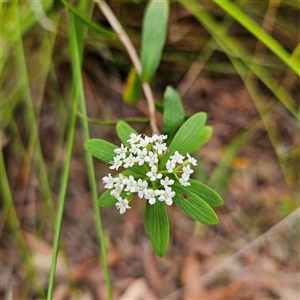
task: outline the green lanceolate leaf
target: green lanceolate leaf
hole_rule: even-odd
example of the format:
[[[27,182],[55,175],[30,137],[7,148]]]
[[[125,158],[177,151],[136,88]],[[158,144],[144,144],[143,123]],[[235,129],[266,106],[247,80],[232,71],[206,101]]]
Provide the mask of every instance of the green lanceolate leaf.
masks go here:
[[[139,102],[141,95],[141,82],[139,77],[136,71],[137,70],[133,68],[130,72],[126,81],[126,83],[123,90],[123,96],[124,102],[130,105],[135,105]]]
[[[213,132],[213,127],[211,126],[204,126],[201,131],[200,133],[199,131],[197,138],[199,139],[197,140],[198,148],[199,148],[205,144],[207,143],[207,142],[210,138]]]
[[[104,140],[98,139],[91,139],[86,142],[85,145],[86,150],[92,155],[101,160],[105,162],[112,162],[115,155],[114,150],[119,147]]]
[[[168,86],[164,95],[164,110],[163,129],[163,133],[167,135],[168,135],[167,143],[168,145],[182,124],[184,120],[184,109],[181,102],[181,99],[178,93],[173,88],[169,86],[169,88]]]
[[[149,2],[146,8],[146,11],[143,22],[142,37],[141,55],[142,73],[142,81],[150,81],[156,70],[159,64],[161,57],[162,52],[166,37],[169,9],[169,5],[168,1],[163,1],[153,0]]]
[[[190,191],[189,187],[187,188],[177,184],[173,184],[172,188],[176,193],[173,199],[175,203],[193,219],[200,222],[204,224],[210,225],[217,224],[218,220],[217,216],[210,206],[202,199],[194,193]]]
[[[157,201],[155,204],[151,205],[147,202],[146,208],[145,221],[145,231],[149,234],[152,246],[156,254],[160,257],[164,255],[167,249],[169,238],[169,223],[165,205],[163,202]]]
[[[189,181],[191,185],[188,188],[189,190],[198,196],[202,199],[209,205],[214,207],[215,206],[219,206],[223,205],[223,201],[219,194],[212,189],[200,182],[196,180],[190,179]]]
[[[98,205],[101,207],[106,207],[113,206],[117,201],[117,199],[110,194],[111,190],[110,188],[109,190],[107,190],[99,197],[98,201]]]
[[[169,152],[162,158],[160,166],[163,166],[167,162],[168,158],[172,155],[177,151],[182,154],[191,153],[195,151],[200,147],[207,142],[210,137],[212,133],[212,128],[209,126],[204,126],[206,119],[206,113],[201,112],[194,115],[187,120],[179,129],[173,139],[169,147]]]
[[[117,124],[116,128],[117,134],[120,139],[124,145],[129,146],[130,146],[130,143],[127,142],[131,133],[132,133],[138,134],[129,124],[123,121],[119,121]]]
[[[201,112],[194,115],[187,120],[180,128],[176,134],[169,147],[169,151],[173,153],[177,150],[178,152],[183,154],[193,152],[195,151],[207,141],[207,136],[211,130],[211,129],[207,131],[207,129],[203,131],[204,125],[206,121],[206,113]]]

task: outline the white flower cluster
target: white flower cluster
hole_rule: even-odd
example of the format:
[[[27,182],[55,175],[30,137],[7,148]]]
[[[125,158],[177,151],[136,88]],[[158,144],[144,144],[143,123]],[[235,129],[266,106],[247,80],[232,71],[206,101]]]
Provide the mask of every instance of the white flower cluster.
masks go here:
[[[153,134],[152,137],[137,135],[132,133],[127,141],[131,144],[128,148],[121,144],[121,147],[114,150],[116,154],[110,168],[117,170],[121,167],[126,168],[130,168],[137,165],[143,172],[145,176],[137,180],[130,174],[128,178],[122,174],[118,174],[115,178],[110,173],[102,179],[106,189],[111,189],[110,194],[117,199],[116,207],[119,209],[121,214],[130,208],[129,204],[135,193],[140,198],[146,198],[152,206],[158,200],[164,202],[168,205],[172,205],[175,194],[171,187],[174,183],[174,179],[178,181],[182,186],[190,186],[189,180],[190,176],[194,171],[191,169],[191,165],[197,165],[196,160],[187,153],[185,157],[177,151],[168,160],[164,170],[159,170],[159,163],[161,159],[168,151],[167,145],[163,142],[168,136]],[[170,178],[166,175],[170,174]]]

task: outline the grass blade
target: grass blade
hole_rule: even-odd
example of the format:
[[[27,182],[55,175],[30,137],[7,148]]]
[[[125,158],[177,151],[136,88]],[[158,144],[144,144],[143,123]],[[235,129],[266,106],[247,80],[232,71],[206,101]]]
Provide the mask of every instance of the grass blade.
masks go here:
[[[95,215],[96,229],[98,235],[99,243],[101,251],[101,260],[104,273],[108,299],[112,299],[112,291],[109,272],[107,260],[106,256],[105,239],[102,223],[100,211],[98,206],[97,185],[94,168],[92,157],[88,152],[85,152],[86,163],[87,167],[89,183],[91,190],[93,206]],[[87,114],[86,109],[84,90],[83,85],[81,73],[81,69],[80,48],[82,48],[77,39],[76,22],[75,23],[76,18],[74,14],[70,11],[70,37],[72,41],[71,48],[71,56],[73,65],[74,83],[77,89],[78,93],[78,99],[81,112],[85,115]],[[84,139],[86,141],[90,140],[89,132],[88,123],[85,119],[81,121]]]
[[[218,23],[203,9],[199,3],[193,2],[187,2],[182,0],[178,0],[181,4],[193,14],[196,19],[204,25],[213,37],[228,56],[238,57],[274,94],[283,105],[299,120],[299,114],[296,105],[297,105],[293,99],[287,91],[273,79],[271,75],[267,69],[257,64],[252,63],[252,58],[249,52],[243,46],[239,41],[227,35],[223,27],[218,25]]]
[[[73,13],[75,14],[78,19],[79,20],[85,25],[86,25],[89,30],[94,32],[104,37],[111,38],[116,38],[117,36],[114,32],[110,30],[100,26],[97,24],[88,20],[81,12],[81,10],[75,7],[67,1],[65,0],[61,0],[66,7]]]
[[[300,70],[297,66],[295,61],[292,60],[288,52],[274,39],[267,33],[258,25],[251,19],[238,7],[234,3],[230,1],[223,1],[213,0],[214,2],[230,15],[250,32],[261,42],[270,50],[280,59],[292,70],[300,77]]]

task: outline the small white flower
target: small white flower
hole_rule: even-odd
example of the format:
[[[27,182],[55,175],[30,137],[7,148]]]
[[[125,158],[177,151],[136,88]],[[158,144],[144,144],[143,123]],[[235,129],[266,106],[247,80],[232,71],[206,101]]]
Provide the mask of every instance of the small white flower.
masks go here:
[[[190,177],[190,174],[184,173],[183,172],[182,177],[185,181],[188,181]]]
[[[180,177],[179,181],[182,186],[190,186],[190,183],[186,181],[181,178]]]
[[[125,191],[129,191],[131,193],[135,193],[137,189],[137,182],[135,181],[133,176],[131,175],[130,174],[129,178],[128,178],[124,180],[124,184],[126,185],[125,190]]]
[[[163,134],[159,136],[158,135],[157,141],[161,143],[162,141],[167,139],[167,135],[163,135]]]
[[[137,135],[133,133],[130,134],[130,139],[127,140],[127,143],[128,141],[131,145],[136,143],[140,141],[141,135],[142,134],[138,135]]]
[[[160,182],[163,186],[173,185],[174,184],[174,180],[170,179],[169,179],[168,175],[167,177],[164,178],[166,179],[161,179]]]
[[[125,159],[126,157],[127,147],[123,147],[125,146],[121,143],[121,147],[114,150],[114,152],[120,156],[120,158]]]
[[[184,156],[178,153],[180,152],[176,151],[175,151],[174,155],[170,157],[170,158],[176,162],[176,163],[181,164],[183,163],[183,160],[185,156]]]
[[[132,156],[134,155],[130,154],[127,158],[124,159],[124,168],[132,167],[135,163],[136,162],[136,158]]]
[[[110,193],[113,197],[117,198],[120,196],[122,189],[121,191],[116,189],[113,189]]]
[[[147,193],[147,189],[148,185],[147,181],[144,181],[140,179],[138,179],[136,186],[136,192],[138,192],[138,196],[139,198],[143,198],[146,193]]]
[[[129,148],[129,152],[131,152],[133,154],[137,154],[138,151],[140,146],[138,145],[140,144],[132,144],[130,150]]]
[[[156,200],[156,196],[160,195],[159,194],[159,191],[157,190],[147,189],[146,194],[145,192],[145,197],[151,205],[155,204]]]
[[[152,139],[150,137],[146,136],[144,138],[140,138],[139,145],[140,143],[140,146],[144,148],[147,147],[148,144],[152,142]]]
[[[124,184],[124,180],[125,178],[123,174],[119,174],[117,178],[116,176],[114,179],[115,184]]]
[[[122,167],[122,161],[120,157],[120,155],[119,157],[118,155],[114,157],[113,165],[108,168],[113,169],[119,170],[118,169],[121,165]]]
[[[157,142],[156,143],[153,147],[158,153],[159,154],[161,154],[167,150],[167,147],[165,143],[161,143],[163,144]]]
[[[132,208],[127,204],[129,204],[128,200],[124,199],[123,199],[120,197],[119,196],[117,200],[119,201],[114,205],[116,206],[119,211],[120,209],[120,214],[122,214],[126,212],[126,210]]]
[[[188,182],[189,178],[189,174],[183,174],[181,178],[179,180],[180,184],[184,186],[189,186],[192,185]]]
[[[146,162],[148,162],[150,167],[154,166],[157,162],[158,164],[158,158],[157,154],[152,152],[153,151],[149,151],[148,154],[148,155],[145,159]]]
[[[167,186],[166,185],[165,190],[161,190],[160,195],[158,199],[159,201],[163,201],[168,205],[172,205],[173,201],[172,199],[175,195],[175,192],[169,187]]]
[[[137,159],[136,159],[138,163],[140,166],[144,164],[145,161],[149,161],[150,158],[148,158],[147,153],[148,155],[147,150],[146,148],[141,149],[143,150],[139,149],[138,148],[137,155]]]
[[[156,142],[158,140],[159,136],[158,135],[154,133],[152,136],[152,142]]]
[[[187,153],[186,155],[188,159],[189,162],[194,166],[198,165],[197,164],[197,160],[196,159],[192,157]]]
[[[193,171],[190,167],[190,165],[186,165],[188,166],[183,166],[182,171],[183,169],[184,174],[190,174],[194,173],[194,169]]]
[[[160,173],[157,174],[157,168],[155,165],[151,167],[151,171],[149,171],[146,175],[151,179],[149,180],[154,181],[161,178],[162,176],[162,174]]]
[[[151,169],[145,172],[147,177],[145,181],[142,174],[137,181],[131,174],[128,178],[121,174],[114,178],[110,173],[102,178],[105,188],[111,189],[110,194],[118,200],[115,205],[122,215],[126,210],[130,208],[128,200],[120,196],[126,193],[131,197],[133,193],[137,193],[139,198],[145,198],[151,205],[155,204],[157,200],[164,202],[168,205],[172,205],[173,198],[176,194],[171,188],[175,181],[167,176],[163,177],[162,170],[159,170],[159,158],[168,151],[167,145],[163,141],[167,139],[167,135],[161,135],[153,134],[151,138],[143,134],[143,137],[132,132],[128,141],[131,147],[127,147],[121,143],[121,147],[113,150],[116,155],[111,163],[110,169],[114,169],[118,170],[119,167],[130,168],[137,164],[141,167],[146,161]],[[191,167],[197,165],[196,159],[192,157],[188,153],[184,156],[177,151],[166,161],[166,170],[170,173],[174,173],[182,186],[190,186],[190,175],[194,172]],[[160,185],[161,189],[148,188],[149,180],[152,182],[159,181],[156,185]],[[180,178],[177,177],[181,174]],[[153,151],[147,151],[151,149]]]
[[[113,188],[114,180],[114,179],[111,175],[109,172],[108,176],[104,176],[102,179],[103,183],[107,184],[104,187],[108,189],[109,189]]]
[[[166,164],[166,167],[169,173],[172,173],[174,169],[176,166],[176,165],[175,161],[171,160],[168,160]]]
[[[124,187],[124,183],[122,182],[118,183],[116,183],[115,182],[114,187],[117,192],[118,190],[120,194],[121,193]]]

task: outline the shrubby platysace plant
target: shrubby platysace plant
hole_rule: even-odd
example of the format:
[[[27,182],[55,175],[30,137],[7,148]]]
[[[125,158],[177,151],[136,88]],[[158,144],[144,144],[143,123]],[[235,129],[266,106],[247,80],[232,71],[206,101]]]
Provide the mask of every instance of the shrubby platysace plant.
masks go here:
[[[195,172],[197,161],[191,154],[204,144],[209,138],[212,132],[211,127],[205,125],[206,113],[198,113],[190,117],[187,121],[183,123],[184,116],[181,109],[173,103],[171,106],[166,105],[164,111],[164,125],[163,134],[149,136],[137,133],[132,127],[123,121],[119,121],[116,127],[117,133],[121,141],[120,147],[103,140],[93,139],[86,142],[85,147],[91,154],[110,164],[108,174],[101,179],[106,190],[99,198],[98,202],[101,207],[115,206],[121,215],[134,207],[134,197],[139,201],[145,201],[145,231],[149,235],[153,248],[157,255],[163,256],[167,248],[169,237],[169,222],[167,212],[168,207],[175,204],[191,218],[204,224],[216,224],[218,219],[212,207],[222,205],[222,200],[218,194],[206,185],[192,178]],[[174,90],[168,88],[166,92],[168,98],[170,93],[174,98]],[[168,110],[173,110],[172,114],[168,116]]]
[[[168,153],[168,148],[165,142],[167,135],[160,135],[154,134],[150,137],[145,135],[143,137],[132,132],[127,142],[131,144],[128,148],[122,143],[120,148],[114,149],[115,156],[109,168],[113,170],[119,170],[119,168],[129,168],[138,165],[144,174],[140,178],[136,179],[131,175],[127,177],[121,174],[113,178],[110,173],[102,179],[106,189],[111,189],[110,194],[117,199],[115,205],[122,215],[128,209],[132,208],[129,205],[135,194],[140,198],[146,199],[150,205],[154,205],[157,200],[163,202],[167,205],[173,205],[173,198],[176,194],[172,189],[175,180],[183,186],[190,186],[189,180],[191,175],[194,171],[191,166],[197,166],[197,161],[189,153],[181,154],[177,151],[169,158],[164,166],[160,167],[160,161],[164,155]],[[168,177],[173,175],[173,179]]]

